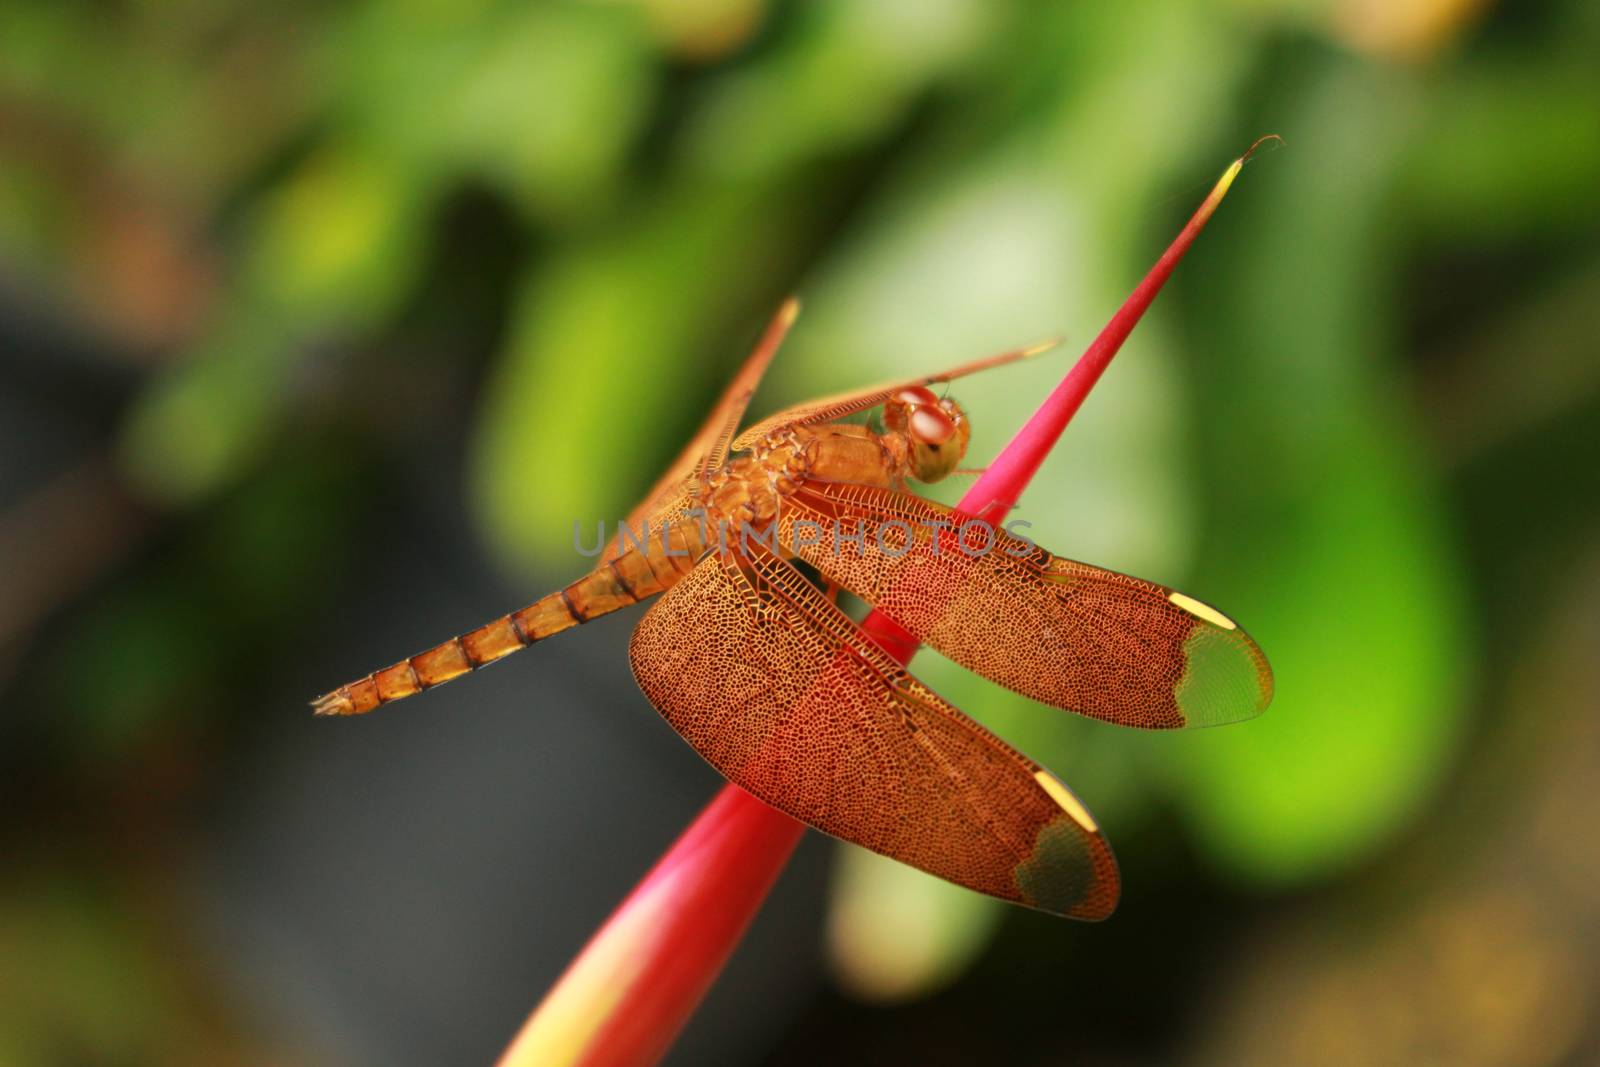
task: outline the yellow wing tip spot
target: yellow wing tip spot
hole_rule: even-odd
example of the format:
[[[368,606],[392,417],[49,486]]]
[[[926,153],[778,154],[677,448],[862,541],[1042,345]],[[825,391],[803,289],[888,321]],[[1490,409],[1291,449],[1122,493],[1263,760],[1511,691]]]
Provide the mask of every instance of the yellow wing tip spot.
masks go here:
[[[785,329],[792,325],[799,315],[801,308],[801,303],[798,296],[790,296],[785,300],[780,309],[779,316],[782,325]]]
[[[1219,611],[1206,604],[1179,592],[1174,591],[1169,594],[1168,600],[1177,607],[1194,616],[1228,631],[1237,629],[1237,624]]]
[[[1034,773],[1035,780],[1058,805],[1083,828],[1092,833],[1098,832],[1098,825],[1092,816],[1079,800],[1057,779],[1048,771],[1042,769]]]

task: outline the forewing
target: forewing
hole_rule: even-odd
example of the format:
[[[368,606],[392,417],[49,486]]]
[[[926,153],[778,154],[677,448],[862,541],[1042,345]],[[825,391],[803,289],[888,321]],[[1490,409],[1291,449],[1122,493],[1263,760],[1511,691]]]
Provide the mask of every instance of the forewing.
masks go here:
[[[783,410],[749,427],[734,440],[731,450],[739,451],[749,448],[768,434],[788,426],[809,425],[835,421],[882,404],[897,392],[907,388],[949,382],[978,372],[1036,356],[1058,343],[1053,340],[1025,348],[1008,351],[933,374],[869,387],[826,397]]]
[[[658,601],[633,633],[631,659],[640,687],[672,726],[726,777],[764,801],[819,829],[986,894],[1082,920],[1103,918],[1113,910],[1119,892],[1115,860],[1089,814],[1061,783],[925,687],[868,640],[847,617],[787,563],[759,549],[747,559],[709,556]]]
[[[920,497],[872,487],[809,482],[786,500],[780,519],[781,544],[952,660],[1031,699],[1111,722],[1150,729],[1207,726],[1253,717],[1267,707],[1274,689],[1270,667],[1254,640],[1221,612],[1165,586],[1058,557],[1001,530],[980,526],[959,530],[971,518]]]
[[[694,436],[624,521],[635,530],[646,521],[679,513],[688,507],[696,476],[721,464],[728,456],[730,440],[781,343],[799,312],[798,300],[791,298],[785,301],[766,328],[761,338]],[[608,561],[620,555],[619,540],[613,539],[602,559]]]

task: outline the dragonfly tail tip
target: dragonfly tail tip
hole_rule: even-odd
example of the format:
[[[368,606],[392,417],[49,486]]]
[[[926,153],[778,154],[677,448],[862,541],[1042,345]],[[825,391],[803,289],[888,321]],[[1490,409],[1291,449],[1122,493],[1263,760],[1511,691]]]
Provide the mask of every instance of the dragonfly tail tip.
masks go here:
[[[350,714],[353,710],[353,706],[349,699],[336,691],[318,697],[310,703],[316,716],[340,716]]]

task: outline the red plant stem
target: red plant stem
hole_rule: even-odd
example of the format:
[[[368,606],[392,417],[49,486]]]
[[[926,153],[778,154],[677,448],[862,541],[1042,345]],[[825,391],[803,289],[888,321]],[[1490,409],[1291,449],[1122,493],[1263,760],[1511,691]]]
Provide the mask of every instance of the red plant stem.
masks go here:
[[[549,1067],[560,1063],[589,1067],[632,1067],[656,1063],[670,1046],[721,969],[798,842],[805,826],[729,783],[719,793],[606,922],[561,977],[500,1060],[500,1067]]]
[[[803,825],[729,783],[612,916],[558,981],[500,1061],[500,1067],[650,1067],[666,1052],[732,951],[800,838]],[[957,509],[996,525],[1013,506],[1099,378],[1205,224],[1262,138],[1228,168],[1180,233],[1059,384],[962,499]],[[861,628],[904,666],[920,646],[914,636],[874,609]]]
[[[1239,171],[1263,141],[1277,137],[1271,134],[1254,142],[1244,155],[1232,164],[1174,240],[1062,380],[961,499],[956,509],[994,526],[1000,525],[1103,373],[1225,195]],[[921,646],[913,635],[875,609],[863,620],[862,629],[904,666]]]

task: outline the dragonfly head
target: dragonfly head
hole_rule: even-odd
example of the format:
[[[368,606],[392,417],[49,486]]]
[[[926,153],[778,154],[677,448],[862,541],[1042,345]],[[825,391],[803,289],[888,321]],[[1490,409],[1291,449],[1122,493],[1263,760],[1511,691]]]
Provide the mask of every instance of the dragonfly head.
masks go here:
[[[910,477],[925,483],[935,482],[947,476],[958,466],[965,453],[970,435],[970,427],[964,412],[958,403],[949,397],[941,398],[925,387],[915,386],[900,390],[885,402],[883,420],[889,434],[898,438],[905,445]]]

